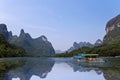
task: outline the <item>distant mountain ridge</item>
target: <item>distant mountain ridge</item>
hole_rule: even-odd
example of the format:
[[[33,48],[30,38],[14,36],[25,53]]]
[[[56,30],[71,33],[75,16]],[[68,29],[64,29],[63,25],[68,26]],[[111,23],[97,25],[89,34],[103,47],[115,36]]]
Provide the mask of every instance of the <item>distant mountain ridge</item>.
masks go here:
[[[44,35],[41,36],[37,38],[33,39],[30,35],[29,33],[25,33],[23,29],[21,29],[20,34],[19,36],[13,36],[11,30],[9,33],[7,30],[7,26],[4,24],[0,24],[0,34],[4,35],[6,39],[8,42],[17,46],[22,47],[25,49],[28,54],[28,56],[51,56],[55,54],[55,51],[52,45]]]
[[[68,52],[70,52],[74,50],[76,50],[83,47],[93,47],[94,45],[88,42],[78,42],[80,43],[74,42],[72,47],[69,49],[68,48]]]
[[[66,51],[71,52],[73,52],[71,51],[77,50],[83,47],[87,47],[91,48],[95,46],[99,46],[102,45],[103,41],[102,43],[102,40],[98,39],[95,43],[96,44],[93,44],[89,42],[78,42],[80,43],[74,42],[72,47]]]

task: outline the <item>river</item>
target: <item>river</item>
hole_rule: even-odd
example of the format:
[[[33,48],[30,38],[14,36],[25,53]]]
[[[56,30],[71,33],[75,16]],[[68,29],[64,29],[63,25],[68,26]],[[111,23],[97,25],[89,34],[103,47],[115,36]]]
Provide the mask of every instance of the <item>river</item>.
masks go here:
[[[102,63],[104,62],[98,63],[84,63],[78,62],[70,58],[29,58],[25,57],[23,58],[1,58],[0,61],[0,80],[120,80],[120,59],[118,58],[112,58],[104,59],[108,62]]]

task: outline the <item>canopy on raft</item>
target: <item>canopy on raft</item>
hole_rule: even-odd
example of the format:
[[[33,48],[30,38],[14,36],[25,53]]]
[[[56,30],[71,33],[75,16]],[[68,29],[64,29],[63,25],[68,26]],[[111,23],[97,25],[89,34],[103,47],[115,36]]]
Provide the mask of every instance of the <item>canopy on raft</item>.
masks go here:
[[[81,53],[76,56],[88,57],[99,56],[99,54],[89,54]]]

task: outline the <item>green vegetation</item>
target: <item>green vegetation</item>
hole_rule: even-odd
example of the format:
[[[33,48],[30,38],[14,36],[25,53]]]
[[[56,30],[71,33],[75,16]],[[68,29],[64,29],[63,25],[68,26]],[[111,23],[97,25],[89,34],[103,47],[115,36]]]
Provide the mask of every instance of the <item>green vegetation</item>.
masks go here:
[[[0,35],[0,57],[21,57],[26,55],[24,54],[26,54],[24,49],[17,47],[14,45],[9,44],[1,34]]]
[[[70,53],[66,53],[54,55],[57,57],[71,57],[76,55],[80,53],[84,53],[95,54],[99,54],[100,57],[111,57],[120,56],[120,41],[118,44],[117,42],[113,44],[98,46],[100,47],[88,48],[86,47],[85,49],[85,47],[71,52]]]
[[[108,32],[105,36],[103,42],[104,40],[104,44],[107,43],[108,43],[115,39],[120,39],[120,38],[116,38],[120,36],[120,27],[115,27],[113,30]]]
[[[105,67],[101,68],[103,72],[103,74],[106,80],[120,80],[120,67],[113,67],[115,68],[111,67]]]
[[[3,61],[5,62],[0,62],[0,80],[3,80],[3,78],[8,71],[17,67],[24,65],[25,64],[19,61],[11,61],[13,62],[9,61]]]
[[[77,50],[75,50],[69,53],[67,52],[60,54],[56,54],[55,57],[72,57],[80,53],[86,53],[90,50],[92,49],[88,47],[83,47]]]
[[[71,52],[70,53],[66,52],[66,53],[54,55],[57,57],[71,57],[76,55],[80,53],[94,54],[99,54],[100,57],[111,57],[120,56],[120,37],[118,37],[116,38],[110,42],[106,44],[104,44],[100,46],[91,48],[85,47],[82,48]]]
[[[34,39],[27,33],[25,33],[23,29],[22,29],[19,37],[16,37],[9,40],[9,43],[13,44],[20,47],[24,48],[27,53],[28,53],[27,56],[36,57],[41,57],[46,56],[44,57],[48,56],[51,56],[55,54],[54,48],[53,48],[51,43],[49,42],[45,36],[42,36],[38,38]]]
[[[87,54],[84,56],[100,56],[97,54]]]
[[[71,52],[70,53],[66,52],[66,53],[54,55],[57,57],[71,57],[76,55],[80,53],[95,54],[99,54],[100,57],[111,57],[120,56],[120,28],[118,27],[115,28],[111,31],[109,32],[105,35],[103,45],[91,48],[85,47],[82,48]]]

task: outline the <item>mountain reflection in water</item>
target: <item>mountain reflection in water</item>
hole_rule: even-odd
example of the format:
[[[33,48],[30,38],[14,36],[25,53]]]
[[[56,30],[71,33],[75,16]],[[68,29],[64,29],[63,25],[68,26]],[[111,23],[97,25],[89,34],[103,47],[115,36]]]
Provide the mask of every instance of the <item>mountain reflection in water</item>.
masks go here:
[[[20,80],[31,80],[29,79],[33,76],[31,75],[36,75],[40,77],[41,78],[46,78],[47,75],[51,70],[55,62],[54,60],[48,59],[47,58],[41,59],[31,58],[27,58],[29,59],[21,59],[21,62],[24,62],[24,65],[11,70],[9,70],[9,71],[5,76],[4,80],[12,80],[12,78],[18,78],[19,76]]]
[[[41,58],[8,58],[4,59],[0,59],[0,80],[65,80],[69,78],[69,80],[120,80],[120,59],[106,59],[108,60],[107,63],[100,63],[96,64],[92,63],[79,63],[70,59],[61,59]]]

